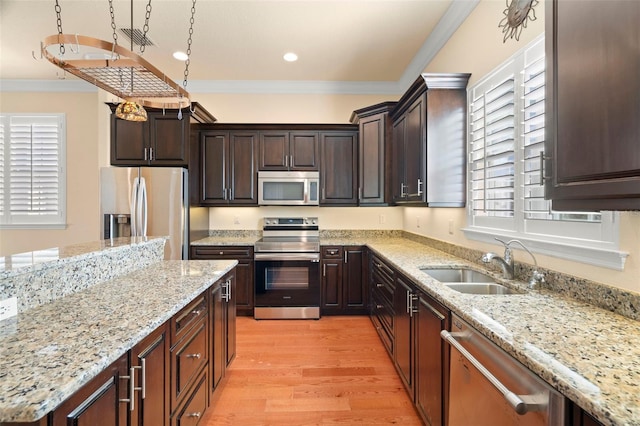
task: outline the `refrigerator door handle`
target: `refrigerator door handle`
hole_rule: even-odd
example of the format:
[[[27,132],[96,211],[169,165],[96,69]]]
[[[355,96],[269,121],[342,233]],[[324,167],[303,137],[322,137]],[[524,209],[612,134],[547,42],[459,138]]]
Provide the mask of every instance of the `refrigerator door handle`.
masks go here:
[[[133,182],[131,193],[130,208],[131,216],[130,214],[131,222],[131,236],[137,236],[138,230],[137,210],[138,194],[139,182],[139,178],[136,177]]]
[[[147,206],[147,194],[145,178],[140,178],[139,197],[138,211],[139,217],[139,224],[140,228],[139,232],[140,236],[147,237],[147,225],[148,221]]]

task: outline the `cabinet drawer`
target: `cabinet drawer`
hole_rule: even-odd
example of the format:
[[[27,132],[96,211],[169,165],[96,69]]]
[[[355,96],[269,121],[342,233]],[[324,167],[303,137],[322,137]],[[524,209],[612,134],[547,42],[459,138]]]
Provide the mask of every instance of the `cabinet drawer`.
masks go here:
[[[372,292],[376,292],[386,301],[391,305],[393,303],[393,299],[395,290],[395,285],[391,282],[389,282],[387,277],[378,270],[374,270],[371,276],[371,284]]]
[[[342,259],[342,247],[336,246],[327,246],[321,248],[321,254],[323,259]]]
[[[195,387],[190,395],[186,400],[184,406],[173,415],[171,422],[172,426],[194,426],[199,424],[207,408],[207,380],[206,369],[197,378]]]
[[[392,306],[374,289],[372,293],[372,305],[371,310],[372,314],[378,317],[380,322],[382,326],[386,328],[387,333],[393,338],[394,322],[394,318]]]
[[[253,259],[253,246],[192,246],[192,258],[197,259],[238,259],[242,258]]]
[[[378,272],[379,276],[383,279],[390,284],[391,287],[394,287],[393,283],[394,281],[394,273],[393,269],[378,257],[373,255],[371,259],[371,268],[374,273]]]
[[[189,386],[191,381],[207,362],[207,343],[206,322],[203,318],[194,328],[193,332],[187,336],[171,351],[172,371],[172,407],[176,406],[178,400],[182,398],[182,394]]]
[[[175,315],[171,320],[171,336],[170,341],[172,347],[190,330],[197,321],[207,316],[207,305],[204,294],[197,298]]]
[[[383,344],[387,350],[390,356],[393,357],[393,339],[384,325],[382,324],[380,316],[376,315],[375,310],[372,310],[371,320]]]

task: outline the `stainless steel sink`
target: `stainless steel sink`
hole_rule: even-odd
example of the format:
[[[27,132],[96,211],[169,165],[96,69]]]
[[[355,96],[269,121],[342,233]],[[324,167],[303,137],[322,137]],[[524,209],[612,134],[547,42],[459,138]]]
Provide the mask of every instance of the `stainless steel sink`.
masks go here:
[[[456,268],[452,269],[446,268],[423,268],[422,271],[442,283],[446,286],[461,293],[483,295],[495,295],[520,294],[521,292],[499,284],[495,282],[494,278],[487,274],[474,270],[466,268]]]
[[[422,271],[433,278],[443,283],[495,283],[494,278],[481,272],[465,268],[447,269],[449,268],[423,268]]]
[[[521,293],[505,286],[495,283],[443,283],[446,286],[461,293],[483,295],[498,295],[521,294]]]

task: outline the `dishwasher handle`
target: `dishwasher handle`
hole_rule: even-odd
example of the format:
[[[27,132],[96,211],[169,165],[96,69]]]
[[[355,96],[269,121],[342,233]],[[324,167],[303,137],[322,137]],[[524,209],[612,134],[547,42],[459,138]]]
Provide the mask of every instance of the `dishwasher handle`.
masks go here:
[[[543,410],[547,405],[544,401],[540,401],[540,397],[537,395],[520,396],[511,391],[503,384],[485,367],[454,338],[457,337],[464,337],[469,335],[466,333],[451,333],[446,330],[442,330],[440,334],[443,340],[444,340],[460,352],[495,388],[503,395],[505,399],[517,414],[523,415],[529,412]],[[531,402],[525,402],[526,399]]]

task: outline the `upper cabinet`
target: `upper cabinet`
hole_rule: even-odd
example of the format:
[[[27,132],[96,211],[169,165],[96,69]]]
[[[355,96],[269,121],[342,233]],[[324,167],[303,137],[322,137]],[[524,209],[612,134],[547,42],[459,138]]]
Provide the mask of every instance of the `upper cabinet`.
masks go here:
[[[318,162],[318,133],[313,131],[266,131],[260,133],[259,158],[259,170],[264,171],[318,171],[319,167]]]
[[[112,111],[111,120],[111,164],[115,166],[163,166],[188,167],[189,161],[189,148],[190,124],[201,122],[214,122],[215,118],[197,104],[193,103],[194,112],[187,108],[182,109],[182,118],[178,119],[178,109],[159,110],[147,108],[148,120],[144,122],[133,122],[120,119],[113,114],[118,104],[108,104]]]
[[[357,206],[358,199],[357,192],[358,139],[356,130],[351,131],[333,132],[321,132],[320,186],[321,192],[319,204],[326,206]]]
[[[466,87],[470,74],[421,74],[400,100],[391,114],[392,124],[392,198],[395,203],[408,203],[433,207],[464,207],[466,198]]]
[[[362,206],[369,205],[387,205],[391,200],[391,185],[389,181],[391,177],[391,146],[392,128],[389,113],[395,106],[397,102],[385,102],[354,111],[349,121],[359,126],[358,185],[358,204]]]
[[[549,0],[546,7],[546,50],[547,72],[545,166],[545,197],[551,199],[553,210],[585,211],[606,210],[640,210],[640,96],[640,1],[612,0],[605,2],[573,2]]]

